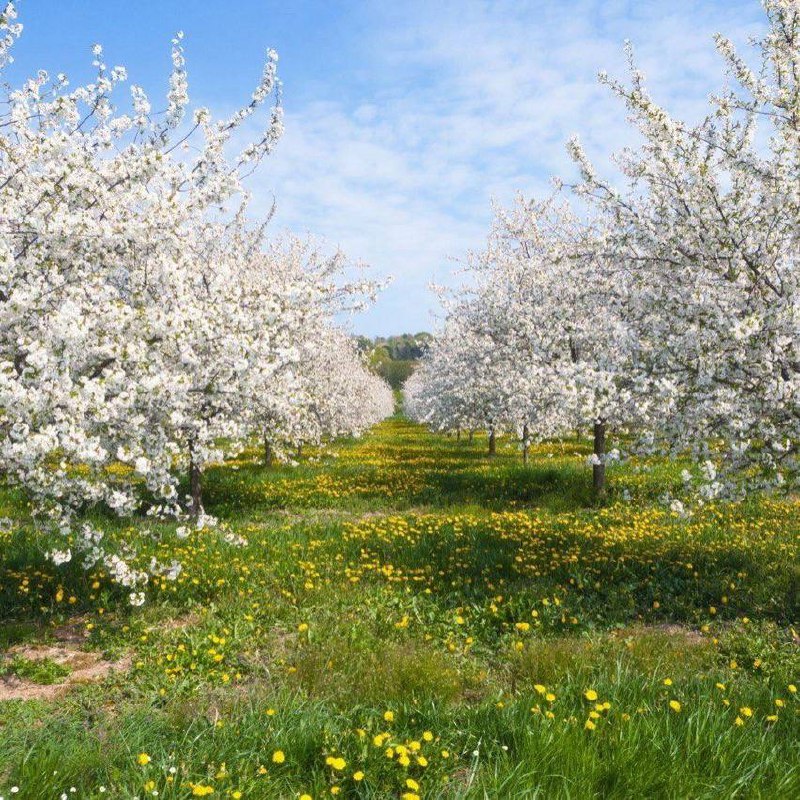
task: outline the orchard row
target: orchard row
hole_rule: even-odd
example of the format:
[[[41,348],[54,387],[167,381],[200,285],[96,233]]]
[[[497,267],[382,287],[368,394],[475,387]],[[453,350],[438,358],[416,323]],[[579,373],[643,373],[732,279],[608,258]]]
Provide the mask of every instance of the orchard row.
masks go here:
[[[130,566],[136,542],[109,542],[100,524],[87,523],[86,510],[108,508],[123,516],[142,512],[210,525],[202,507],[202,471],[207,464],[240,451],[255,436],[277,457],[306,442],[359,433],[394,410],[389,385],[367,370],[352,340],[335,321],[372,299],[377,286],[360,278],[342,254],[324,255],[311,243],[288,235],[267,241],[264,222],[251,222],[242,180],[271,150],[283,131],[276,53],[268,51],[263,74],[248,104],[227,119],[214,120],[206,108],[190,110],[181,35],[174,39],[166,110],[156,114],[142,88],[133,85],[124,113],[114,104],[127,77],[124,67],[108,67],[101,46],[94,46],[94,81],[72,88],[66,76],[41,72],[5,94],[0,122],[0,469],[31,498],[38,539],[58,564],[79,557],[87,569],[100,563],[131,591],[132,603],[143,602],[142,586],[155,574],[174,575],[180,565],[152,563],[149,574]],[[0,15],[0,70],[7,68],[21,28],[12,3]],[[258,110],[272,106],[260,131],[255,124]],[[188,476],[188,494],[179,488],[181,476]]]
[[[630,83],[599,77],[623,102],[639,145],[617,156],[622,180],[614,185],[599,174],[576,138],[568,146],[581,177],[576,186],[556,180],[550,197],[530,199],[520,196],[512,209],[498,208],[486,249],[468,259],[468,287],[447,298],[448,319],[424,363],[407,385],[407,408],[415,418],[440,430],[476,429],[517,434],[526,452],[529,442],[595,426],[595,488],[603,490],[605,427],[614,426],[629,450],[690,454],[695,467],[683,473],[687,486],[703,499],[740,494],[745,488],[797,486],[800,459],[800,8],[795,0],[765,0],[769,30],[756,45],[761,63],[753,71],[728,40],[718,35],[715,42],[727,68],[727,89],[711,99],[707,116],[697,125],[675,119],[651,97],[630,53]]]

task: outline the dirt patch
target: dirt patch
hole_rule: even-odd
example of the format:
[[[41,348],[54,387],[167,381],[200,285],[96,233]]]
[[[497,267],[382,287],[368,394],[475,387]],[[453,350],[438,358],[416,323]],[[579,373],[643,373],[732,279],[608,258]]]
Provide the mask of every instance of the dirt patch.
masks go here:
[[[202,618],[200,614],[191,611],[190,613],[168,619],[160,622],[156,625],[149,627],[147,631],[170,631],[186,629],[200,624]]]
[[[616,638],[642,638],[650,636],[663,636],[690,645],[702,645],[707,644],[708,640],[700,631],[683,625],[668,623],[660,623],[662,624],[642,625],[621,629],[613,634]]]
[[[61,645],[49,646],[19,646],[10,649],[6,654],[12,658],[16,656],[32,661],[48,660],[70,669],[69,675],[57,683],[45,685],[36,683],[13,675],[0,679],[0,702],[8,700],[50,700],[61,696],[76,685],[99,682],[113,671],[125,671],[130,668],[131,660],[128,656],[115,661],[105,660],[100,653],[82,651],[66,643]]]
[[[77,618],[66,624],[56,627],[53,631],[53,637],[59,644],[77,646],[87,639],[89,634],[86,628],[86,620]]]

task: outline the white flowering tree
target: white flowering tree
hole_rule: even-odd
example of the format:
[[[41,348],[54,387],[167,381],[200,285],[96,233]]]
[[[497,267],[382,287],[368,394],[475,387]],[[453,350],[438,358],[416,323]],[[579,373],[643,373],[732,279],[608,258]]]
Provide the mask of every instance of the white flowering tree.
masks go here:
[[[249,430],[258,430],[265,447],[265,461],[270,462],[275,455],[286,457],[288,447],[300,448],[303,443],[320,443],[323,439],[359,433],[393,412],[393,397],[387,384],[366,369],[351,338],[339,327],[338,320],[360,310],[373,301],[381,285],[360,277],[361,265],[350,263],[340,251],[326,256],[311,242],[289,236],[276,241],[255,256],[254,273],[263,276],[268,288],[281,296],[282,310],[278,316],[284,344],[279,350],[284,363],[277,369],[254,373],[244,390],[247,400],[241,414],[248,420]],[[372,402],[377,397],[382,398],[377,416]]]
[[[127,77],[124,68],[107,66],[100,46],[94,48],[96,77],[89,85],[71,88],[67,76],[39,73],[6,95],[0,129],[0,468],[32,497],[35,516],[52,535],[51,556],[60,563],[79,553],[86,567],[102,562],[139,603],[147,573],[130,568],[135,543],[107,543],[101,530],[76,522],[79,511],[101,503],[124,515],[147,506],[150,513],[182,515],[185,506],[177,490],[176,462],[190,467],[190,511],[201,517],[200,474],[203,464],[239,446],[259,424],[250,413],[253,395],[274,385],[298,363],[298,341],[309,318],[330,317],[328,297],[339,292],[320,284],[318,270],[288,271],[289,278],[275,279],[284,267],[260,254],[264,230],[247,226],[242,179],[272,149],[282,130],[275,52],[268,51],[264,72],[248,104],[227,119],[216,121],[201,107],[187,119],[188,101],[181,36],[174,40],[166,112],[156,116],[144,91],[132,85],[128,110],[118,111],[114,101]],[[0,69],[10,63],[13,45],[21,31],[12,3],[0,14]],[[232,152],[233,135],[273,97],[262,133],[238,152]]]
[[[632,358],[634,340],[621,312],[627,285],[623,277],[609,270],[603,258],[605,230],[595,222],[577,218],[558,194],[539,203],[520,197],[512,210],[498,210],[488,249],[480,261],[484,290],[480,310],[495,348],[504,354],[506,379],[513,387],[509,405],[509,420],[522,439],[524,453],[529,440],[561,436],[576,429],[593,428],[595,440],[594,467],[596,491],[604,491],[605,433],[607,424],[628,425],[637,415],[631,376],[635,370]]]
[[[404,385],[404,407],[410,417],[439,431],[488,430],[490,454],[494,454],[495,434],[501,429],[502,421],[499,411],[500,396],[493,378],[487,344],[467,326],[461,314],[454,312],[458,308],[464,308],[464,302],[452,304],[450,313],[441,332],[437,334],[420,364]]]
[[[155,116],[142,89],[132,85],[129,112],[117,112],[111,100],[127,77],[123,67],[107,68],[100,46],[94,48],[96,76],[92,83],[72,89],[66,76],[39,73],[6,95],[0,142],[0,465],[34,497],[36,513],[70,541],[61,558],[72,549],[81,552],[87,565],[103,559],[119,579],[134,589],[146,576],[126,571],[124,554],[106,553],[100,531],[71,525],[76,510],[101,502],[124,514],[138,507],[141,484],[163,501],[161,510],[179,508],[172,465],[181,443],[171,433],[180,426],[194,385],[189,373],[175,369],[175,358],[200,325],[209,325],[208,306],[198,294],[198,257],[214,231],[208,215],[239,192],[241,175],[271,150],[281,131],[281,108],[276,102],[261,136],[232,158],[224,154],[234,132],[277,90],[275,53],[269,52],[264,74],[248,105],[229,119],[214,123],[205,109],[196,109],[190,123],[185,121],[188,102],[181,37],[174,39],[166,113]],[[0,16],[0,66],[10,62],[13,43],[21,31],[12,3]],[[130,472],[108,469],[118,459],[130,465]],[[197,155],[185,157],[181,149],[192,141]]]
[[[486,251],[470,258],[471,283],[448,308],[448,323],[412,385],[412,408],[423,420],[444,426],[454,424],[460,411],[474,402],[481,412],[480,424],[491,430],[513,431],[520,439],[525,462],[530,440],[559,436],[593,424],[597,450],[593,458],[597,491],[604,491],[605,424],[627,422],[631,418],[629,380],[631,343],[628,330],[619,315],[619,304],[615,299],[625,287],[612,278],[598,259],[602,238],[595,226],[579,221],[557,195],[543,202],[526,201],[521,196],[512,210],[498,209]]]
[[[623,191],[600,178],[575,140],[570,146],[583,174],[578,191],[608,222],[612,234],[606,244],[607,262],[625,274],[629,288],[624,314],[638,341],[637,361],[657,417],[650,421],[649,437],[672,452],[692,451],[701,469],[686,480],[698,482],[707,497],[734,493],[737,486],[772,486],[798,481],[800,432],[800,181],[800,8],[795,0],[765,0],[770,30],[758,44],[761,64],[753,71],[725,37],[715,39],[734,89],[714,98],[710,114],[695,126],[673,118],[650,97],[641,74],[633,66],[630,86],[601,76],[626,105],[630,118],[645,142],[640,148],[622,154],[619,163],[629,183]]]
[[[587,209],[580,221],[565,208],[520,200],[510,213],[499,212],[486,253],[473,262],[479,288],[455,307],[459,330],[467,330],[476,358],[450,384],[455,395],[465,396],[476,366],[481,363],[493,373],[496,416],[523,435],[551,435],[595,420],[596,451],[602,451],[606,421],[635,425],[646,448],[659,447],[674,455],[692,452],[698,469],[684,474],[708,498],[735,493],[743,487],[795,484],[799,478],[800,376],[798,273],[800,225],[800,7],[791,0],[765,0],[770,32],[758,44],[762,64],[754,72],[723,36],[716,39],[735,89],[713,99],[710,115],[694,126],[673,118],[648,95],[642,75],[633,67],[630,86],[600,76],[623,100],[644,144],[621,154],[619,164],[628,184],[620,189],[599,176],[575,139],[569,145],[583,177],[575,192]],[[423,369],[413,383],[412,407],[423,409],[422,418],[456,405],[436,395],[433,381],[444,381],[433,369]],[[603,455],[595,452],[595,478],[602,483]]]
[[[343,436],[358,436],[378,421],[392,414],[394,409],[394,396],[388,383],[367,368],[353,338],[337,328],[331,328],[320,341],[315,352],[308,360],[309,393],[313,395],[313,401],[308,405],[302,440],[318,443],[325,439]]]

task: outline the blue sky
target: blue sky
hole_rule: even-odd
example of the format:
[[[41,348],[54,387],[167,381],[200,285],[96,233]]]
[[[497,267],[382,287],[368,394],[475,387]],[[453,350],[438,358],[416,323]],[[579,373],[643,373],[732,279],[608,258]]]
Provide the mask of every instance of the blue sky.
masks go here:
[[[545,190],[550,175],[574,176],[563,143],[578,132],[591,156],[603,167],[613,152],[635,141],[626,127],[624,109],[595,80],[598,69],[624,76],[623,41],[630,38],[656,97],[672,111],[691,120],[702,113],[708,93],[722,85],[722,70],[711,37],[720,30],[742,46],[764,27],[758,0],[428,0],[341,2],[334,0],[135,0],[22,0],[17,4],[25,30],[15,53],[12,81],[41,68],[66,72],[74,82],[91,77],[91,44],[103,43],[107,63],[127,66],[130,82],[143,85],[154,98],[163,95],[170,66],[169,41],[176,31],[184,30],[192,102],[222,114],[247,101],[259,75],[266,46],[279,50],[287,132],[277,150],[248,182],[256,214],[278,200],[274,226],[323,237],[326,243],[370,264],[376,274],[395,277],[374,308],[352,321],[353,330],[372,335],[432,329],[437,301],[427,285],[456,283],[459,258],[483,244],[491,219],[491,201],[509,203],[518,189],[529,194]]]

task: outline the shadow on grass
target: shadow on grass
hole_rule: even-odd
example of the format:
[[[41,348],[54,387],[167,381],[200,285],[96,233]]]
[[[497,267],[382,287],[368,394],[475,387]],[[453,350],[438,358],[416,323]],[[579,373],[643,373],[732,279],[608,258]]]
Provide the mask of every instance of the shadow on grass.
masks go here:
[[[204,505],[209,513],[226,520],[240,520],[274,510],[319,508],[324,509],[346,509],[355,513],[370,511],[404,511],[415,507],[446,508],[464,506],[485,508],[492,511],[543,508],[556,512],[576,510],[598,506],[591,489],[591,473],[580,468],[509,464],[491,461],[482,469],[465,468],[463,463],[442,464],[440,455],[432,457],[430,465],[418,466],[400,459],[389,468],[366,465],[336,465],[335,469],[326,466],[274,467],[269,468],[256,464],[241,467],[235,472],[225,468],[214,468],[205,476]],[[486,458],[479,458],[474,463],[479,466]]]
[[[417,585],[447,604],[482,604],[499,594],[514,598],[513,606],[504,605],[511,622],[520,611],[524,619],[543,597],[561,597],[559,604],[549,604],[549,612],[540,607],[540,619],[545,622],[548,612],[556,626],[570,628],[569,616],[601,626],[638,621],[695,623],[708,617],[709,606],[718,606],[719,620],[746,617],[796,624],[800,610],[797,590],[800,572],[785,568],[776,560],[738,546],[723,547],[690,539],[671,542],[641,540],[611,541],[558,527],[528,535],[502,528],[496,517],[457,528],[450,523],[411,537],[354,540],[353,546],[404,574],[428,577]],[[729,595],[722,607],[721,592]]]
[[[501,468],[493,472],[476,474],[464,471],[431,473],[427,478],[427,486],[414,499],[420,504],[441,507],[460,505],[478,506],[491,510],[530,508],[545,508],[556,511],[583,508],[593,505],[594,501],[588,475],[577,470],[535,467],[512,466]]]

